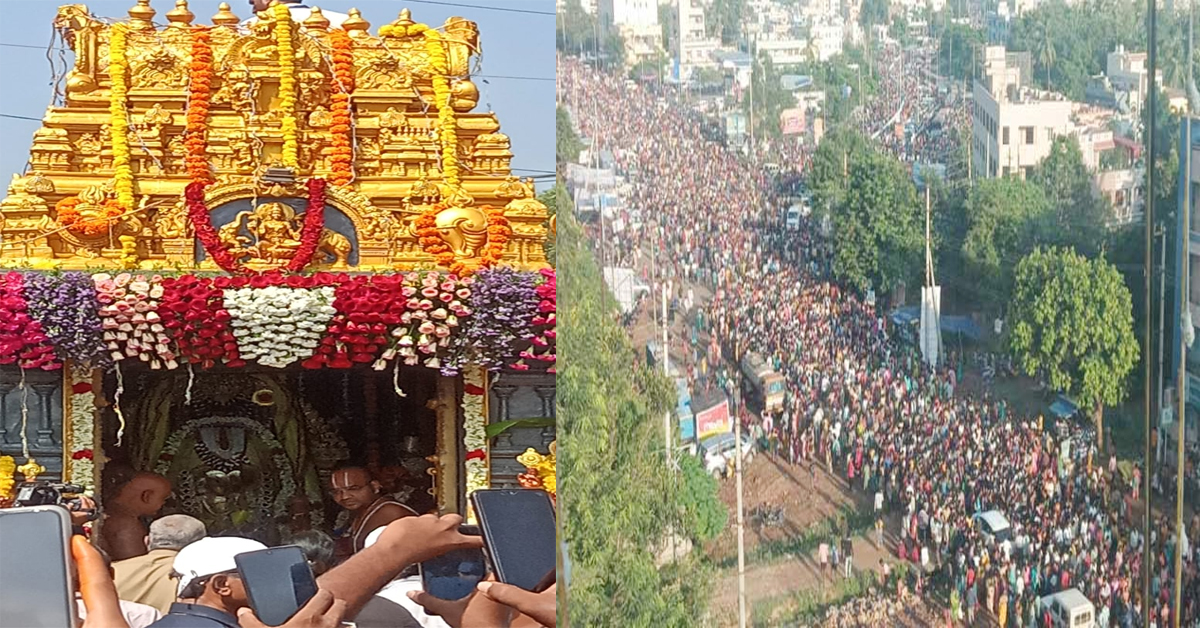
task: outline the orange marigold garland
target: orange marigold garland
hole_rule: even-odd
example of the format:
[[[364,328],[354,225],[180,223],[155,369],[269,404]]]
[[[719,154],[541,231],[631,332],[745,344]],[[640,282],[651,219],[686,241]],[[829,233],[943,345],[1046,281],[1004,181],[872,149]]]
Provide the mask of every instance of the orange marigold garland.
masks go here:
[[[446,205],[438,203],[434,205],[415,221],[416,232],[423,250],[433,256],[441,266],[452,267],[455,263],[455,256],[451,247],[445,242],[437,225],[436,218],[441,211],[446,209]]]
[[[187,107],[187,118],[184,144],[187,152],[185,160],[188,173],[193,181],[211,182],[213,180],[207,157],[206,135],[213,77],[213,55],[209,27],[199,26],[192,29],[192,59],[190,67],[189,97]]]
[[[107,233],[112,222],[124,213],[122,206],[116,199],[108,199],[103,206],[103,215],[95,218],[83,218],[77,207],[83,202],[75,196],[61,199],[55,206],[57,223],[72,233],[84,236],[98,236]]]
[[[510,225],[504,215],[503,207],[484,206],[482,209],[487,213],[488,233],[487,243],[481,253],[482,267],[492,267],[501,261],[512,232]]]
[[[323,151],[329,156],[330,166],[329,181],[335,185],[348,185],[353,179],[353,147],[351,133],[352,128],[350,96],[354,89],[355,70],[354,65],[353,47],[350,37],[344,30],[334,29],[331,33],[333,68],[333,93],[331,97],[331,146]]]

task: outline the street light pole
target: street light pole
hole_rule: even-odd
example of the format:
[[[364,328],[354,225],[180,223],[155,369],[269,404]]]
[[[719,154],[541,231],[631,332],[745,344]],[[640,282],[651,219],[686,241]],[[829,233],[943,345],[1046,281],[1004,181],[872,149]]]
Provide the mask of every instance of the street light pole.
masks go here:
[[[735,333],[734,339],[735,377],[734,400],[734,409],[735,443],[734,447],[737,508],[738,560],[738,590],[739,628],[746,628],[747,624],[745,584],[744,514],[743,494],[741,422],[740,418],[741,408],[741,399],[740,340],[739,335]]]

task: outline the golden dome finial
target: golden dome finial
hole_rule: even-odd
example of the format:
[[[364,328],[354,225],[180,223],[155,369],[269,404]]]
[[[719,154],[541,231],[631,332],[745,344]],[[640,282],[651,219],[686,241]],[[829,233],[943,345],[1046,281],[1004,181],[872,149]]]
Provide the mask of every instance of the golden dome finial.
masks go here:
[[[129,21],[131,28],[142,30],[149,30],[154,29],[153,19],[157,12],[150,6],[150,0],[137,0],[137,4],[128,11]]]
[[[353,35],[355,31],[366,32],[371,24],[363,18],[360,11],[356,8],[351,8],[348,12],[348,18],[342,24],[342,28]]]
[[[212,18],[213,25],[234,28],[241,23],[241,19],[231,11],[230,5],[226,2],[219,3],[218,12]]]
[[[184,28],[189,26],[195,20],[195,15],[189,10],[187,0],[176,0],[175,8],[166,14],[167,19],[169,23],[169,27],[176,28]]]
[[[310,30],[327,30],[331,23],[329,19],[323,15],[322,10],[318,7],[314,6],[311,10],[310,16],[303,21],[303,26]]]
[[[404,7],[399,14],[398,20],[393,25],[401,25],[406,27],[414,24],[414,21],[412,20],[411,13],[410,9]]]

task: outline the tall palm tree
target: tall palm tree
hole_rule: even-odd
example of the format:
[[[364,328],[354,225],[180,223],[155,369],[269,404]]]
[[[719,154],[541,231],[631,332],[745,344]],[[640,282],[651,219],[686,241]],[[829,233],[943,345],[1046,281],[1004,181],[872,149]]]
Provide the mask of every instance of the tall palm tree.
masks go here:
[[[1054,39],[1051,30],[1045,20],[1038,22],[1035,27],[1035,33],[1033,43],[1034,50],[1032,51],[1039,62],[1045,67],[1046,73],[1046,88],[1050,90],[1051,86],[1050,78],[1051,76],[1051,68],[1055,63],[1057,56]]]

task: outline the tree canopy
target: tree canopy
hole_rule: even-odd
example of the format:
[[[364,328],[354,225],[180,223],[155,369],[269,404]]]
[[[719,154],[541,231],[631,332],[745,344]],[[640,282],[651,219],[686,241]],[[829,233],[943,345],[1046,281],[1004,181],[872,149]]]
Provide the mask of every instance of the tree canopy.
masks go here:
[[[1075,248],[1086,255],[1096,255],[1103,237],[1104,223],[1109,211],[1106,202],[1094,193],[1092,187],[1092,177],[1084,163],[1078,143],[1074,136],[1060,136],[1055,138],[1049,154],[1031,172],[1030,179],[1042,189],[1053,211],[1046,216],[1053,221],[1042,229],[1055,236],[1054,242]]]
[[[582,142],[576,133],[569,114],[564,108],[559,105],[556,109],[556,161],[560,164],[576,161],[584,146]]]
[[[833,224],[837,241],[833,269],[838,278],[861,290],[870,286],[883,292],[890,292],[915,274],[918,269],[924,232],[923,211],[917,200],[914,186],[903,166],[898,160],[877,150],[869,149],[849,163],[849,184],[833,211]]]
[[[849,164],[860,159],[873,149],[866,138],[856,131],[845,127],[836,127],[825,136],[814,153],[809,170],[809,186],[814,196],[814,210],[821,215],[827,215],[835,207],[841,203],[847,189]]]
[[[557,194],[559,243],[560,326],[573,331],[559,339],[560,360],[557,383],[560,495],[564,533],[572,567],[570,617],[579,626],[658,626],[683,628],[700,625],[706,609],[710,583],[700,559],[694,554],[657,569],[651,550],[673,530],[700,542],[715,534],[722,509],[713,485],[692,477],[685,462],[678,473],[665,472],[662,414],[674,407],[674,387],[658,372],[638,362],[626,332],[615,320],[616,303],[606,289],[565,194]]]
[[[1083,406],[1091,409],[1099,438],[1103,439],[1103,407],[1121,403],[1128,394],[1127,379],[1138,361],[1140,349],[1133,328],[1131,294],[1115,267],[1103,260],[1089,260],[1069,248],[1036,249],[1017,265],[1010,321],[1010,347],[1022,370],[1029,375],[1044,376],[1053,388],[1075,396]]]
[[[947,26],[940,35],[938,57],[940,72],[962,80],[970,79],[974,76],[975,62],[978,57],[977,47],[983,44],[985,40],[984,33],[965,24],[953,23]]]
[[[970,190],[965,203],[968,226],[962,245],[962,254],[966,275],[970,277],[969,290],[979,304],[1001,309],[1008,302],[1013,283],[1013,269],[1017,263],[1039,245],[1040,227],[1050,209],[1046,197],[1038,186],[1023,180],[1007,177],[980,181]]]

